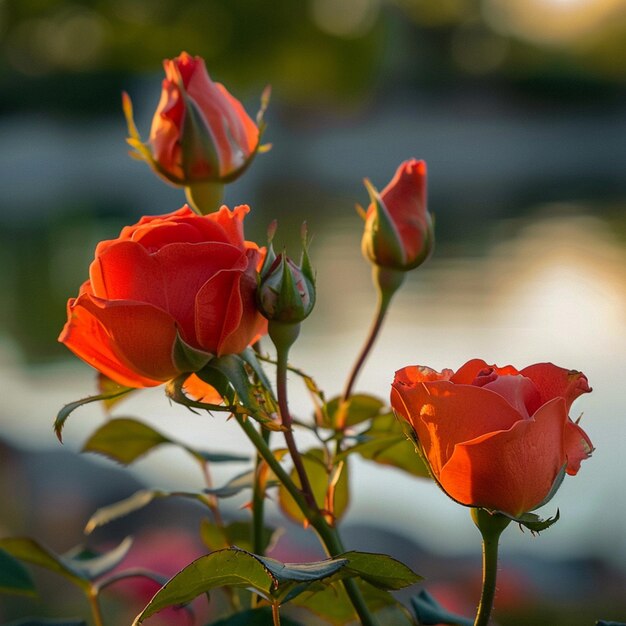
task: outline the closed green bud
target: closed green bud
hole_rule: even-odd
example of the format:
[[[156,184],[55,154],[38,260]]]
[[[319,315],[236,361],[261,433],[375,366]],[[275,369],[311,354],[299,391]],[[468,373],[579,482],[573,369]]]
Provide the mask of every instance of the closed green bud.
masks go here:
[[[269,233],[270,239],[266,260],[261,270],[257,295],[257,302],[261,314],[269,320],[291,324],[296,324],[304,320],[311,312],[315,303],[315,279],[307,251],[306,230],[303,228],[303,251],[299,266],[283,252],[278,255],[275,254],[271,241],[276,229],[275,222],[270,227]]]

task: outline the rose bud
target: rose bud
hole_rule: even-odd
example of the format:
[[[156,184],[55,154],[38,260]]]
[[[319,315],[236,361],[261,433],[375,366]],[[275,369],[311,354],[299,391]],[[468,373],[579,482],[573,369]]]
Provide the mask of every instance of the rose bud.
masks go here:
[[[124,93],[123,101],[130,137],[128,141],[139,157],[147,161],[157,173],[173,184],[187,187],[189,195],[207,199],[209,189],[213,192],[212,207],[200,207],[200,212],[205,213],[218,209],[222,185],[235,179],[246,169],[259,149],[259,140],[264,127],[262,116],[269,95],[264,95],[262,107],[255,124],[245,111],[241,103],[230,94],[223,85],[213,82],[208,75],[203,59],[183,52],[177,58],[164,61],[165,77],[159,102],[153,118],[148,144],[142,143],[134,123],[130,98]]]
[[[380,194],[376,190],[366,178],[365,183],[371,202],[365,214],[365,228],[362,240],[362,249],[364,256],[377,266],[404,272],[415,268],[424,262],[432,251],[434,238],[432,217],[427,210],[426,199],[426,162],[413,159],[401,164],[390,182]]]
[[[82,285],[79,296],[68,301],[68,320],[59,338],[75,354],[101,372],[122,385],[133,387],[146,387],[158,385],[183,373],[199,371],[212,357],[239,353],[267,331],[267,322],[258,312],[256,306],[257,270],[263,258],[263,251],[255,244],[244,239],[243,220],[250,208],[241,205],[232,211],[225,207],[207,216],[198,216],[186,206],[177,211],[163,216],[143,217],[137,224],[123,228],[118,238],[98,243],[87,281]],[[194,388],[194,395],[202,396],[202,390]]]
[[[456,372],[447,369],[440,373],[427,367],[411,366],[397,371],[392,385],[391,402],[396,414],[412,426],[419,450],[426,461],[435,480],[450,497],[463,505],[501,512],[513,517],[518,517],[546,503],[558,488],[565,473],[576,475],[582,461],[590,456],[593,447],[586,433],[568,415],[571,404],[580,394],[592,391],[583,373],[561,368],[549,363],[534,364],[519,371],[511,366],[500,368],[477,359],[468,362]]]
[[[275,224],[270,229],[270,238],[267,255],[263,267],[260,272],[260,280],[257,292],[257,302],[262,315],[271,321],[292,324],[297,324],[305,319],[311,312],[315,303],[315,279],[308,255],[305,230],[303,228],[303,250],[300,265],[298,265],[283,252],[276,257],[271,242],[275,229]]]

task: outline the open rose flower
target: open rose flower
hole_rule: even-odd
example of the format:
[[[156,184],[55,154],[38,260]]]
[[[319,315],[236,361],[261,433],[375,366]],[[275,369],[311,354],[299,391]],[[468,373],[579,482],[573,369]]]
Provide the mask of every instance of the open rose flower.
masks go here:
[[[132,117],[132,108],[129,97],[124,93],[124,107],[130,134],[129,143],[158,173],[174,184],[185,186],[206,182],[226,182],[234,179],[245,169],[259,148],[260,130],[248,115],[240,102],[229,93],[224,86],[211,80],[207,72],[203,59],[182,52],[177,58],[163,61],[166,76],[163,82],[161,96],[152,123],[148,145],[141,142]]]
[[[565,469],[570,475],[577,474],[582,460],[590,456],[593,448],[588,436],[568,415],[571,404],[581,394],[591,391],[586,377],[580,372],[564,369],[549,363],[534,364],[519,371],[511,366],[499,368],[477,359],[468,362],[455,372],[447,369],[440,373],[427,367],[411,366],[399,370],[392,385],[391,402],[397,414],[412,425],[421,449],[435,479],[451,498],[464,505],[498,511],[517,517],[540,506],[553,492]]]
[[[413,159],[401,163],[393,178],[380,194],[366,179],[366,186],[370,195],[371,202],[367,210],[364,234],[362,240],[362,252],[374,264],[380,267],[403,271],[414,269],[427,259],[432,249],[434,240],[432,218],[427,209],[426,196],[426,162]]]
[[[88,280],[81,286],[79,296],[68,301],[68,320],[59,338],[75,354],[107,376],[123,385],[134,387],[154,386],[184,373],[198,371],[214,356],[239,353],[266,331],[266,322],[256,310],[257,270],[264,254],[255,244],[244,239],[243,220],[250,208],[239,205],[232,211],[225,207],[208,216],[198,216],[185,206],[176,212],[156,217],[143,217],[137,224],[124,228],[117,239],[98,243]]]

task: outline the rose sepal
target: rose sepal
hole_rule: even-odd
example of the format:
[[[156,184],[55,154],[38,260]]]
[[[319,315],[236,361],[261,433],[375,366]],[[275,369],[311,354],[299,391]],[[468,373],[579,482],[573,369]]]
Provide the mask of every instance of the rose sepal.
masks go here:
[[[275,431],[284,430],[284,427],[275,420],[275,415],[268,412],[264,406],[258,401],[253,392],[254,385],[250,382],[245,360],[238,355],[227,355],[210,360],[201,370],[195,373],[202,381],[212,386],[233,406],[241,406],[245,414],[250,416],[260,423],[265,428]]]
[[[177,332],[175,341],[172,350],[172,360],[175,366],[180,372],[187,373],[191,373],[201,369],[211,360],[213,359],[215,355],[195,348],[190,345],[182,339],[181,335]]]
[[[379,193],[368,179],[363,180],[375,212],[375,217],[370,223],[366,223],[366,230],[363,239],[363,251],[366,257],[371,259],[376,258],[376,241],[384,243],[385,250],[384,254],[392,259],[394,267],[401,270],[406,268],[406,256],[401,237]]]
[[[557,508],[556,514],[552,517],[543,519],[538,515],[532,512],[528,512],[516,517],[503,512],[497,512],[506,517],[531,531],[534,534],[545,530],[555,524],[560,518],[560,512]]]
[[[183,180],[165,171],[153,157],[148,144],[142,141],[134,120],[132,101],[127,92],[122,92],[122,108],[126,120],[129,137],[125,140],[133,149],[128,153],[132,158],[145,161],[157,174],[167,181],[175,185],[180,186],[185,185]]]

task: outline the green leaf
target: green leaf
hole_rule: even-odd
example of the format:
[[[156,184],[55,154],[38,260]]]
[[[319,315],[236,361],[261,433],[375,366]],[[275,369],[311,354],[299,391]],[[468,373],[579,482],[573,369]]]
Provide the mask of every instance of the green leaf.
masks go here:
[[[348,563],[344,571],[357,576],[374,586],[386,590],[398,590],[411,585],[423,579],[401,562],[387,555],[374,553],[352,551],[341,554],[340,558],[347,559]]]
[[[306,582],[319,581],[329,577],[336,573],[348,564],[347,558],[330,558],[322,561],[305,563],[282,563],[272,558],[258,556],[257,558],[261,561],[278,581],[280,583],[284,581],[295,582]]]
[[[124,465],[128,465],[155,447],[165,443],[175,443],[151,427],[139,421],[128,418],[117,418],[107,422],[95,431],[83,446],[83,451],[99,453]]]
[[[182,446],[194,456],[206,462],[214,463],[249,462],[250,460],[250,456],[241,455],[226,453],[217,453],[201,450],[191,449],[186,446]]]
[[[267,626],[272,623],[272,614],[270,606],[254,609],[244,611],[212,623],[207,626]],[[303,624],[281,614],[280,621],[281,626],[304,626]]]
[[[3,626],[87,626],[87,622],[81,619],[47,619],[44,617],[31,617],[19,620],[16,622],[11,622],[7,624],[3,624]]]
[[[219,488],[205,489],[205,493],[222,498],[227,498],[237,495],[247,489],[252,489],[254,485],[255,475],[254,469],[238,475]]]
[[[65,405],[58,413],[54,423],[54,430],[58,439],[62,442],[62,431],[67,419],[72,412],[78,408],[86,404],[98,401],[110,401],[126,394],[133,390],[133,388],[122,387],[121,390],[91,396]]]
[[[364,394],[354,394],[349,398],[347,402],[343,403],[340,397],[335,397],[328,402],[326,412],[328,421],[322,425],[322,427],[334,429],[355,425],[376,417],[380,415],[385,406],[384,402],[375,397]]]
[[[202,540],[209,550],[214,551],[235,546],[241,549],[249,551],[253,551],[252,538],[252,526],[251,522],[233,522],[223,526],[219,526],[211,522],[207,519],[203,519],[201,523],[200,533]],[[265,552],[272,541],[275,531],[271,528],[265,527],[263,530],[263,552]]]
[[[324,462],[324,451],[320,449],[312,449],[302,455],[303,464],[309,479],[316,502],[321,509],[328,510],[326,499],[330,477],[328,470]],[[349,502],[349,489],[347,465],[346,464],[336,483],[334,496],[333,513],[336,519],[340,519],[347,509]],[[280,485],[279,490],[279,504],[284,513],[291,519],[298,523],[303,523],[305,519],[298,506],[284,486]],[[292,468],[290,475],[296,485],[301,486],[296,470]]]
[[[139,389],[124,386],[109,378],[98,371],[97,378],[97,388],[101,395],[107,396],[102,402],[107,412],[108,412],[125,397],[129,393],[139,391]]]
[[[258,558],[242,550],[231,548],[211,553],[196,560],[175,575],[157,592],[149,603],[133,622],[133,626],[140,624],[149,617],[164,608],[188,603],[196,597],[218,587],[229,586],[251,588],[261,595],[267,598],[276,584],[276,580]]]
[[[8,538],[0,539],[0,548],[15,558],[29,563],[34,564],[61,575],[75,584],[84,590],[88,590],[90,586],[90,582],[84,572],[74,568],[74,565],[71,560],[66,561],[63,557],[49,550],[34,540],[29,538],[19,538]]]
[[[373,419],[370,427],[359,436],[357,444],[344,451],[342,457],[354,453],[358,453],[364,458],[383,465],[387,465],[404,471],[412,475],[422,477],[429,477],[429,472],[421,457],[416,451],[415,446],[412,441],[408,438],[403,425],[392,413],[386,413]]]
[[[195,374],[204,381],[213,386],[228,399],[234,400],[234,396],[232,392],[234,391],[240,402],[247,408],[256,410],[259,407],[250,394],[251,384],[242,359],[235,355],[229,355],[212,359],[205,367]]]
[[[156,499],[174,497],[183,497],[197,500],[203,503],[205,502],[204,495],[198,492],[171,492],[154,489],[146,489],[138,491],[130,497],[116,503],[98,509],[92,516],[87,523],[84,532],[89,535],[94,529],[104,525],[116,519],[120,518],[138,510],[146,506]]]
[[[34,584],[30,575],[20,562],[3,550],[0,550],[0,592],[14,594],[35,596],[36,592]]]
[[[272,389],[272,385],[265,373],[255,351],[250,347],[248,347],[239,355],[250,367],[254,372],[257,378],[266,389],[270,390]]]
[[[132,537],[126,537],[116,548],[104,553],[96,553],[86,550],[82,545],[64,554],[63,558],[65,562],[70,564],[73,569],[89,580],[93,580],[112,570],[124,559],[131,547],[133,542]]]
[[[514,521],[527,528],[533,533],[538,533],[550,527],[558,521],[560,517],[560,513],[558,508],[555,516],[551,518],[543,519],[535,513],[524,513],[523,515],[516,517],[511,516],[505,513],[502,514]]]
[[[292,601],[294,605],[300,606],[309,610],[319,617],[329,622],[335,626],[341,626],[348,623],[353,624],[356,618],[354,608],[341,583],[337,582],[322,588],[313,586],[309,591],[305,591]],[[395,617],[391,619],[381,620],[380,624],[392,624],[396,626],[405,626],[412,623],[397,601],[387,592],[374,587],[358,579],[357,584],[366,600],[369,610],[376,615],[383,615],[394,609]]]
[[[418,594],[410,599],[411,605],[414,610],[418,623],[427,626],[433,626],[439,624],[445,624],[457,626],[473,626],[475,620],[449,612],[440,604],[425,590],[421,590]]]
[[[196,459],[205,462],[221,463],[226,462],[241,462],[251,460],[248,456],[219,453],[195,449],[168,437],[143,422],[130,418],[117,418],[109,421],[96,430],[84,445],[83,451],[101,454],[124,465],[128,465],[158,446],[165,444],[177,445]]]

